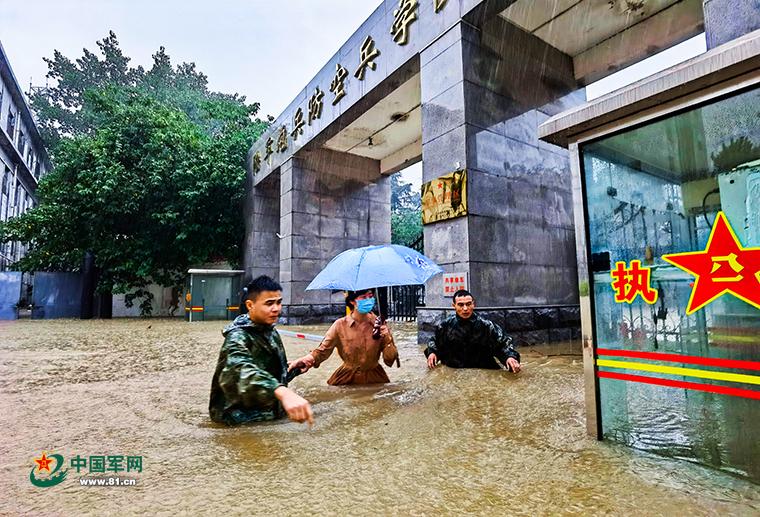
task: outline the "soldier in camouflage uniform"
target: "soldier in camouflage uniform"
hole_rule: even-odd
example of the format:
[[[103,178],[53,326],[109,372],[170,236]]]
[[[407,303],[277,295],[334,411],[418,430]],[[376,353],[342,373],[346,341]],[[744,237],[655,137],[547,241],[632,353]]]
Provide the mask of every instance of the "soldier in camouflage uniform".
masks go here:
[[[287,387],[288,377],[288,366],[284,349],[279,335],[274,326],[278,319],[282,306],[281,285],[267,276],[260,276],[245,287],[242,303],[247,311],[225,327],[223,333],[225,337],[212,381],[209,408],[210,417],[213,421],[233,425],[244,423],[277,419],[287,415],[292,421],[313,423],[313,414],[308,402]]]
[[[453,304],[456,314],[443,321],[437,328],[425,351],[429,368],[435,368],[439,362],[450,367],[496,369],[500,368],[496,361],[505,365],[509,371],[516,373],[520,371],[520,354],[514,349],[511,338],[496,324],[477,315],[474,311],[475,303],[471,293],[465,290],[458,290],[453,297]]]

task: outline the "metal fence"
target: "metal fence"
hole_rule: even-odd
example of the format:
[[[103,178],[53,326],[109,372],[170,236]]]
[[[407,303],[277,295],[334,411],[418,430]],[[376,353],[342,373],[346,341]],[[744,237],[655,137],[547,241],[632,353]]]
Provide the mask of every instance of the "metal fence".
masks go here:
[[[417,316],[416,307],[425,305],[425,287],[422,285],[410,285],[408,286],[394,286],[389,289],[388,300],[388,313],[389,319],[397,321],[414,321]]]
[[[417,314],[416,307],[425,305],[425,289],[424,285],[410,285],[406,286],[395,286],[388,289],[388,318],[397,321],[412,321],[416,320]],[[421,253],[423,252],[423,237],[421,234],[415,241],[405,245]]]
[[[15,272],[8,271],[4,272],[0,272],[0,320],[12,320],[18,317],[17,305],[20,301],[22,289],[22,272]]]

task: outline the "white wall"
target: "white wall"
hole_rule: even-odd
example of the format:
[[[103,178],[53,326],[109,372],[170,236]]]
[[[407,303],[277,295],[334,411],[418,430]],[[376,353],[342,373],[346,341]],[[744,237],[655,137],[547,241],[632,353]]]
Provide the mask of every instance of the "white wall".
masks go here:
[[[172,290],[169,288],[164,288],[155,284],[153,284],[145,288],[154,295],[152,316],[165,317],[169,317]],[[126,317],[140,317],[139,299],[136,299],[133,307],[127,308],[124,302],[125,295],[121,294],[116,294],[113,296],[112,313],[113,318]],[[180,292],[179,297],[179,307],[174,313],[174,317],[183,318],[185,314],[184,292]]]

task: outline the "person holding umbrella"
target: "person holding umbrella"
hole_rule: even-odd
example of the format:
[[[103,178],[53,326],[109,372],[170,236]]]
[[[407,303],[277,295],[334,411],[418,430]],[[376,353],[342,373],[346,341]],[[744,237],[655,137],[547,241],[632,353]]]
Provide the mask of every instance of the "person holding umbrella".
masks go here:
[[[443,269],[419,252],[404,246],[389,244],[360,247],[347,250],[334,257],[306,288],[306,290],[347,290],[346,304],[351,312],[347,316],[336,321],[328,331],[320,346],[309,354],[289,364],[290,371],[303,373],[312,367],[316,367],[329,357],[335,347],[345,363],[327,380],[330,385],[380,383],[390,382],[379,361],[381,354],[388,367],[395,361],[399,367],[398,352],[388,327],[372,311],[375,306],[374,288],[389,286],[416,285],[424,284],[432,276],[442,273]]]
[[[374,313],[375,299],[372,288],[358,291],[347,291],[346,304],[351,313],[335,321],[326,334],[319,346],[306,355],[290,363],[288,371],[297,370],[304,373],[312,367],[316,368],[332,354],[333,350],[337,349],[343,363],[330,377],[326,383],[333,385],[368,384],[391,382],[379,361],[381,355],[386,365],[390,367],[398,358],[398,352],[388,326],[380,322]]]

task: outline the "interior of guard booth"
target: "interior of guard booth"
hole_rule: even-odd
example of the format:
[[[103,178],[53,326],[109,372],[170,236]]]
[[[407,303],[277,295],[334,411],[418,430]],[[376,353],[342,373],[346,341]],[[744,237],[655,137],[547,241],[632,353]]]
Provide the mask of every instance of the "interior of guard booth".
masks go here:
[[[740,360],[751,366],[760,360],[760,309],[736,297],[724,294],[689,316],[686,312],[695,277],[661,259],[664,254],[704,250],[719,211],[723,212],[744,247],[760,247],[760,90],[757,86],[579,145],[590,258],[589,271],[596,348],[667,354],[717,360]],[[597,379],[602,438],[666,455],[690,459],[760,480],[760,444],[746,426],[760,420],[760,404],[751,398],[720,395],[702,390],[678,389],[606,378]],[[651,285],[660,295],[653,306],[638,297],[631,303],[616,303],[612,287],[611,269],[618,260],[629,264],[632,259],[651,269]],[[675,380],[752,390],[752,371],[708,367],[685,369]],[[694,379],[705,370],[738,373],[740,382]],[[600,370],[641,374],[637,369],[652,367],[633,362],[624,370],[599,366]]]

